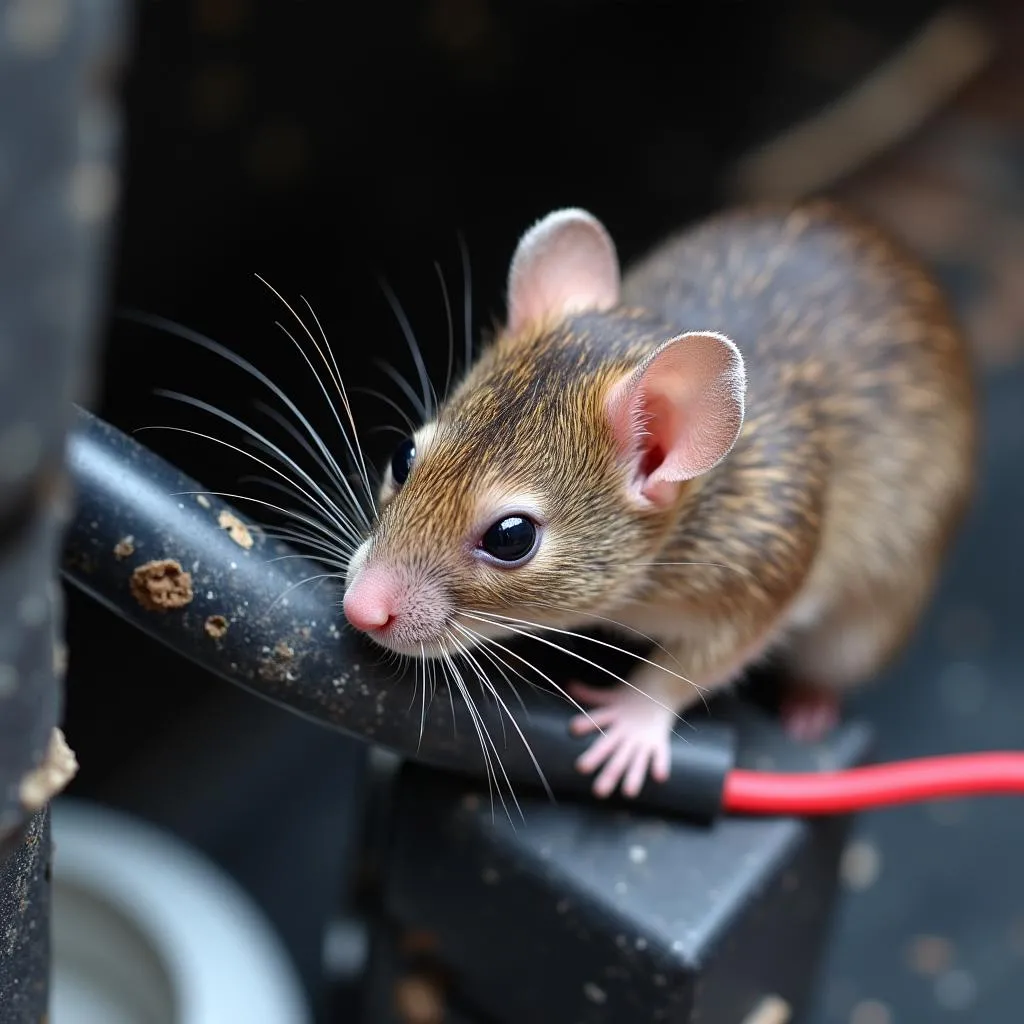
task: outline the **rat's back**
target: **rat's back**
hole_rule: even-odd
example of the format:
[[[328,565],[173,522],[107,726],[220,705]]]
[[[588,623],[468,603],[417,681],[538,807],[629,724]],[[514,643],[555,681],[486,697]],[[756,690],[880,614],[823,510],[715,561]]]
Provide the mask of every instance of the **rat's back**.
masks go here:
[[[858,427],[862,437],[923,420],[924,429],[943,428],[970,442],[973,432],[973,387],[966,346],[942,293],[918,261],[875,227],[833,203],[820,201],[791,208],[754,208],[721,215],[669,240],[632,268],[624,283],[624,300],[652,310],[683,330],[712,329],[725,333],[739,345],[748,367],[747,414],[755,419],[808,401],[829,428]]]
[[[790,617],[795,624],[816,622],[831,606],[848,612],[851,599],[890,605],[888,590],[905,595],[901,616],[911,623],[932,586],[940,559],[964,511],[972,488],[976,429],[971,367],[964,339],[938,287],[916,260],[874,227],[832,203],[816,202],[792,208],[755,208],[722,215],[669,240],[634,267],[624,282],[625,301],[652,309],[680,330],[712,329],[729,335],[741,349],[747,365],[746,422],[736,448],[703,485],[693,514],[683,520],[676,546],[690,558],[725,543],[753,571],[771,564],[773,547],[805,533],[800,524],[814,520],[819,527],[814,570]]]

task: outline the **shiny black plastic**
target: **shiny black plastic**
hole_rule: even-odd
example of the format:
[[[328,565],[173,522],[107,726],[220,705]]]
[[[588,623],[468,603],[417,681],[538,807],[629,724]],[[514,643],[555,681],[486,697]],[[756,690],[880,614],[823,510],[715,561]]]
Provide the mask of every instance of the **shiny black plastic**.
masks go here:
[[[396,675],[394,663],[355,636],[344,624],[339,580],[324,577],[325,569],[294,554],[285,545],[243,525],[243,516],[128,436],[83,410],[71,437],[68,458],[77,491],[77,514],[67,536],[64,565],[67,577],[123,618],[218,675],[304,715],[433,766],[481,776],[488,770],[475,725],[464,703],[435,692],[421,717],[422,681]],[[512,726],[504,709],[481,694],[477,699],[480,716],[503,766],[502,784],[516,788],[541,785],[541,771],[555,795],[588,795],[591,780],[577,773],[574,762],[590,740],[569,736],[567,724],[573,709],[564,699],[539,689],[521,688],[525,711],[510,693],[504,697],[517,722]],[[723,782],[734,756],[730,727],[708,719],[674,741],[671,781],[646,785],[637,804],[704,818],[718,813]],[[133,574],[146,564],[170,560],[190,577],[177,583],[189,592],[182,607],[151,611],[132,589]]]

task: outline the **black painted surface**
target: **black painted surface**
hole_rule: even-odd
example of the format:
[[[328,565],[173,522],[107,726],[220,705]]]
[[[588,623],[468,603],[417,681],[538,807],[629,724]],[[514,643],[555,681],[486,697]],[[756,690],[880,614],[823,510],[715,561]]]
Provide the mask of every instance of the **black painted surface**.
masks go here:
[[[0,1020],[5,1024],[39,1024],[47,1008],[50,964],[50,871],[51,845],[49,808],[45,808],[29,819],[21,845],[0,865]]]
[[[632,1021],[717,1024],[738,1024],[769,996],[782,996],[796,1012],[804,1006],[826,938],[847,819],[725,818],[706,828],[632,811],[531,799],[522,801],[523,818],[493,807],[486,792],[410,764],[397,780],[393,846],[384,887],[385,912],[402,927],[431,935],[437,946],[432,956],[451,978],[451,987],[466,1003],[503,1024],[529,1020],[538,1024],[595,1024]],[[738,702],[727,702],[718,712],[737,726],[741,764],[787,770],[843,767],[863,762],[869,734],[856,723],[843,728],[819,751],[800,750],[787,740],[774,719]]]

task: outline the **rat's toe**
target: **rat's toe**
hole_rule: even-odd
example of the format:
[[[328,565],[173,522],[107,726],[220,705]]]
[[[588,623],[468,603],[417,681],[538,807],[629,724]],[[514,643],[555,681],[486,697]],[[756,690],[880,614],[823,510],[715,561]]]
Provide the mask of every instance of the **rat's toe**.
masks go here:
[[[836,694],[826,691],[801,691],[795,693],[784,702],[781,712],[784,727],[789,736],[795,740],[805,743],[816,743],[825,738],[839,723],[841,702]]]
[[[635,751],[627,769],[622,788],[624,795],[633,798],[637,797],[642,790],[648,774],[649,768],[654,752],[646,748],[640,748]]]
[[[576,761],[577,768],[580,772],[588,774],[595,771],[613,755],[620,745],[620,738],[615,734],[606,733],[595,740],[592,744]]]
[[[567,693],[572,699],[584,703],[597,706],[604,706],[614,699],[614,688],[606,687],[592,687],[579,682],[571,682],[566,688]]]

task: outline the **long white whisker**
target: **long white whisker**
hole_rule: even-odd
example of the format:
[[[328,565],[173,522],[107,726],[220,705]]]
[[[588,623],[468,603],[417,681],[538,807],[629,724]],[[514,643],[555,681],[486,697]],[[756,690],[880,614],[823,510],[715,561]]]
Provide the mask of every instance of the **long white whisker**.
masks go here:
[[[196,331],[159,316],[137,312],[123,314],[128,318],[153,327],[162,329],[175,336],[199,346],[217,355],[241,369],[267,388],[284,404],[306,430],[328,460],[333,460],[333,456],[296,404],[282,389],[254,365],[229,349]],[[355,497],[353,492],[351,499],[364,522],[369,525],[364,512]]]
[[[357,428],[338,363],[320,320],[311,304],[305,297],[301,296],[302,300],[306,305],[320,333],[334,369],[334,379],[347,414],[352,432],[352,437],[359,455],[359,463],[362,474],[362,478],[367,495],[376,513],[376,506],[370,482],[362,446],[359,441]]]
[[[299,479],[315,492],[322,501],[314,499],[304,488],[298,488],[326,514],[334,521],[347,527],[355,532],[355,528],[345,512],[323,489],[313,477],[290,456],[259,432],[236,417],[202,400],[176,392],[157,389],[156,393],[202,410],[236,427],[261,445],[268,454],[272,454],[297,475]],[[282,474],[278,474],[293,485],[297,486],[296,481]],[[356,504],[355,508],[365,523],[366,517]]]
[[[529,742],[508,706],[473,655],[468,646],[460,641],[448,630],[448,638],[460,650],[462,654],[476,670],[479,680],[493,696],[497,702],[520,739],[537,773],[542,785],[550,800],[554,802],[555,796],[537,759]]]
[[[454,695],[452,689],[447,662],[443,654],[441,660],[435,663],[439,668],[448,693],[452,716],[453,738],[458,738],[454,699]]]
[[[355,528],[342,508],[325,491],[321,485],[287,453],[248,424],[201,399],[177,392],[158,389],[157,394],[179,401],[214,416],[239,429],[259,443],[267,455],[271,455],[295,473],[301,481],[311,488],[321,501],[313,498],[304,487],[299,487],[295,480],[282,473],[277,474],[301,491],[306,498],[333,521],[355,532]],[[256,461],[268,469],[272,468],[257,458]],[[157,429],[175,429],[161,427]]]
[[[276,490],[286,495],[306,509],[313,515],[322,515],[323,511],[319,505],[303,496],[295,484],[286,484],[257,474],[245,474],[238,479],[238,484],[256,483],[265,488]],[[336,512],[336,518],[344,522],[346,529],[346,538],[353,542],[361,536],[358,526],[347,519],[341,511],[331,503]],[[314,487],[315,493],[322,494],[319,487]],[[329,496],[325,496],[324,500],[329,502]],[[257,444],[257,450],[261,447]]]
[[[383,360],[375,359],[375,364],[393,380],[413,406],[420,419],[424,421],[428,420],[427,407],[406,379],[393,367]]]
[[[491,624],[496,625],[509,622],[513,622],[520,625],[552,632],[593,643],[665,671],[681,681],[696,687],[693,681],[682,675],[674,673],[649,659],[634,653],[616,645],[585,634],[523,619],[515,618],[494,613],[480,613],[485,615],[491,614],[493,618]]]
[[[339,482],[346,493],[338,496],[344,498],[352,491],[348,484],[348,478],[334,461],[330,466],[295,426],[276,410],[261,402],[255,402],[255,407],[272,419],[296,441],[316,464],[327,479]]]
[[[334,417],[340,433],[352,459],[357,466],[362,467],[365,479],[365,467],[352,413],[336,362],[332,373],[332,364],[324,354],[316,338],[290,303],[284,298],[282,294],[260,275],[256,273],[255,277],[274,294],[299,325],[313,344],[332,377],[332,381],[336,386],[353,431],[351,439],[342,423],[336,407],[323,383],[322,379],[305,350],[283,324],[276,322],[277,326],[283,331],[305,360],[316,380]],[[376,512],[374,498],[367,481],[366,488],[367,499]],[[316,316],[308,302],[306,304],[316,321]]]
[[[298,544],[314,550],[318,553],[314,557],[319,561],[329,560],[330,564],[345,566],[349,565],[353,552],[353,547],[344,547],[333,540],[326,540],[311,531],[292,526],[264,527],[263,532],[267,540],[282,542],[288,544]],[[297,552],[287,552],[281,557],[311,557]]]
[[[472,327],[472,303],[470,263],[468,249],[464,239],[460,232],[458,239],[462,261],[464,285],[464,299],[465,331],[464,335],[465,349],[465,369],[468,370],[472,361],[473,338]]]
[[[279,321],[275,321],[275,325],[280,329],[296,348],[311,371],[329,407],[350,458],[357,469],[357,473],[361,472],[361,482],[365,480],[365,462],[357,439],[351,438],[345,428],[335,405],[321,377],[309,356],[289,330]],[[325,444],[310,425],[309,432],[334,468],[336,477],[348,491],[352,502],[366,518],[361,506],[345,475]],[[354,429],[354,422],[347,396],[342,388],[339,392],[348,418]],[[375,515],[376,509],[373,494],[366,480],[365,485],[367,498]],[[309,337],[313,337],[304,324],[303,329]],[[319,353],[319,347],[314,338],[314,343]]]
[[[418,689],[418,679],[419,671],[422,661],[410,656],[402,655],[399,657],[412,663],[413,675],[413,684],[408,707],[407,708],[407,714],[411,711],[416,701],[416,697]],[[421,643],[421,655],[423,652],[423,646]]]
[[[288,482],[294,485],[294,481],[290,480],[285,474],[275,467],[260,459],[252,453],[219,438],[197,431],[180,427],[160,425],[139,428],[133,433],[140,433],[147,430],[160,429],[187,434],[201,438],[214,443],[220,444],[252,460]],[[305,493],[301,487],[297,487],[325,516],[331,520],[340,532],[344,533],[351,528],[347,521],[336,520],[332,514],[309,495]]]
[[[448,693],[452,716],[453,738],[457,738],[457,728],[453,693],[446,663],[443,658],[441,660],[432,662],[434,670],[434,690],[437,688],[436,678],[439,670]]]
[[[489,625],[498,625],[512,632],[536,641],[572,657],[607,675],[616,681],[641,694],[667,711],[676,716],[676,710],[665,705],[660,701],[643,691],[628,680],[618,675],[608,668],[569,649],[528,631],[515,628],[506,621],[502,621],[480,617],[463,611],[465,617],[472,618]],[[527,623],[538,628],[548,628],[538,624]],[[690,685],[695,685],[691,681],[678,676]],[[677,675],[667,670],[663,669],[671,675]],[[623,652],[630,656],[632,652]],[[557,629],[556,632],[565,632]]]
[[[272,609],[289,594],[296,589],[311,582],[327,579],[343,579],[344,573],[333,572],[331,573],[322,573],[307,577],[292,584],[268,606],[268,612]]]
[[[310,304],[303,296],[299,296],[310,311],[320,330],[331,359],[324,354],[317,339],[309,329],[306,323],[284,296],[259,273],[254,273],[254,277],[272,293],[292,316],[298,325],[313,344],[321,358],[334,384],[338,387],[343,403],[345,400],[341,383],[341,375],[322,329]],[[304,350],[285,328],[278,323],[279,327],[286,332],[295,345],[302,353]],[[320,374],[313,370],[318,379]]]
[[[520,704],[524,712],[528,712],[521,696],[506,674],[506,669],[528,685],[535,687],[521,672],[509,665],[494,652],[490,650],[489,645],[503,649],[495,641],[457,622],[452,622],[453,626],[469,638],[478,642],[478,649],[495,667]],[[534,765],[544,789],[551,801],[556,803],[556,798],[540,765],[533,751],[505,703],[481,671],[480,678],[485,681],[518,733],[530,758]],[[465,650],[466,656],[470,657],[468,645]],[[552,682],[552,686],[558,689],[557,685]]]
[[[324,552],[318,552],[311,554],[300,552],[287,554],[275,556],[267,560],[267,564],[272,564],[280,561],[296,559],[314,560],[326,568],[336,570],[339,576],[344,576],[350,560],[334,557]]]
[[[172,492],[171,496],[179,496],[208,495],[223,498],[228,500],[245,501],[268,508],[288,517],[304,523],[320,531],[326,538],[333,538],[337,536],[319,521],[295,510],[285,508],[270,502],[247,495],[237,494],[228,492],[208,490]],[[261,530],[269,536],[271,531],[260,525]],[[267,480],[268,484],[273,482]]]
[[[476,645],[476,649],[494,666],[517,699],[523,711],[529,713],[526,705],[518,691],[505,672],[511,672],[529,686],[536,688],[536,684],[532,683],[518,670],[509,665],[487,647],[487,637],[483,634],[469,628],[453,620],[451,625]]]
[[[503,682],[519,700],[521,706],[523,702],[518,690],[512,684],[504,667],[496,661],[494,655],[484,651],[482,646],[477,646],[476,651],[482,656],[486,656],[487,662],[493,672],[497,672]],[[505,703],[498,694],[496,685],[484,670],[484,666],[480,663],[475,654],[470,655],[471,645],[466,643],[466,657],[470,659],[475,669],[480,675],[481,681],[486,680],[484,685],[495,693],[495,699],[499,701],[504,709]],[[502,720],[502,738],[508,746],[508,738],[505,732],[505,724]]]
[[[622,630],[633,634],[646,641],[669,657],[678,664],[678,660],[667,648],[654,638],[635,628],[612,618],[588,612],[588,617],[601,621]],[[529,607],[547,608],[561,613],[562,608],[556,604],[545,602],[528,602]]]
[[[322,514],[322,510],[316,505],[303,497],[293,484],[287,484],[259,476],[245,476],[238,482],[255,482],[269,489],[277,490],[287,495],[314,514]],[[347,523],[347,528],[340,539],[344,540],[356,547],[361,539],[358,529],[353,523]],[[328,536],[335,536],[325,528],[324,533]]]
[[[450,630],[446,630],[446,640],[454,647],[458,657],[464,660],[475,673],[478,681],[487,693],[491,688],[489,681],[476,660],[470,655],[465,644],[459,641]],[[502,731],[503,745],[507,746],[508,738],[506,733],[504,720],[499,716],[499,721]]]
[[[171,496],[186,496],[198,494],[219,496],[228,499],[248,501],[268,507],[286,516],[301,522],[306,522],[323,532],[324,537],[293,527],[269,528],[260,524],[259,529],[268,540],[297,541],[319,551],[318,560],[341,567],[347,566],[355,547],[346,549],[340,546],[334,534],[329,532],[318,522],[292,510],[245,495],[240,495],[214,491],[185,491],[175,493]],[[298,554],[290,554],[269,559],[268,564],[286,558],[305,557]]]
[[[420,642],[420,664],[423,669],[423,687],[421,699],[421,712],[419,733],[417,747],[417,751],[421,747],[425,729],[427,706],[426,696],[427,690],[427,662],[424,645]]]
[[[353,551],[343,549],[310,533],[296,529],[292,530],[282,528],[278,530],[265,530],[268,539],[300,544],[313,549],[318,553],[315,557],[321,561],[329,560],[329,564],[335,564],[339,566],[348,566]],[[296,553],[280,557],[307,557]]]
[[[435,261],[434,265],[440,284],[445,309],[448,334],[448,344],[447,348],[448,354],[446,374],[443,396],[447,399],[451,384],[454,366],[454,325],[449,294],[440,264]]]
[[[428,413],[427,418],[433,418],[433,408],[431,397],[433,391],[421,352],[410,323],[395,294],[386,281],[380,279],[379,284],[399,324],[414,360],[422,389],[423,404]]]
[[[326,567],[338,570],[337,575],[340,577],[344,576],[348,561],[344,559],[329,557],[323,554],[319,554],[312,556],[317,562],[321,563]],[[280,561],[295,559],[307,559],[311,557],[300,553],[294,553],[290,554],[277,556],[266,560],[266,564],[273,564]]]
[[[472,707],[481,731],[493,753],[495,762],[508,789],[509,795],[521,818],[525,818],[511,782],[509,778],[499,751],[487,727],[486,722],[471,697],[468,686],[456,668],[456,672],[464,698]],[[496,790],[510,823],[514,825],[507,803],[504,797],[500,779],[495,771],[494,776]],[[449,640],[454,642],[455,638],[449,634]]]
[[[408,433],[411,434],[415,432],[415,425],[404,409],[390,397],[376,390],[368,388],[357,388],[352,391],[366,394],[371,397],[377,398],[390,406],[402,419],[408,429]]]
[[[443,655],[452,679],[467,709],[485,760],[485,770],[489,791],[493,818],[494,808],[493,804],[494,796],[494,788],[498,789],[499,798],[504,806],[505,802],[502,795],[494,767],[490,748],[488,744],[490,737],[482,728],[479,719],[479,713],[451,655],[444,651]]]
[[[523,664],[526,668],[535,673],[555,691],[582,714],[589,719],[598,731],[602,731],[593,720],[588,710],[582,705],[565,689],[545,673],[519,654],[492,638],[476,632],[477,637]],[[536,688],[536,684],[521,676],[527,684]],[[492,625],[496,623],[486,623]]]
[[[369,428],[366,432],[367,436],[372,436],[381,433],[394,433],[405,439],[415,430],[410,431],[404,430],[400,427],[390,424],[379,424]]]

